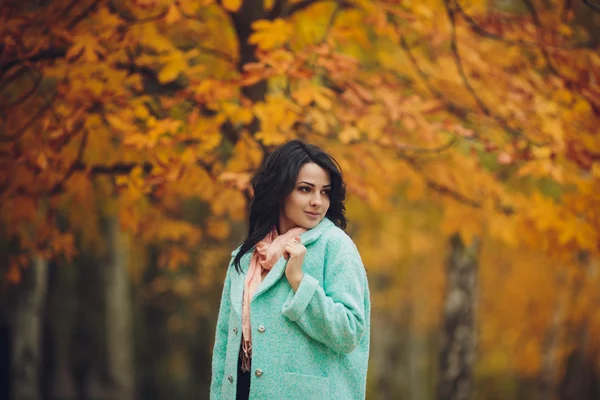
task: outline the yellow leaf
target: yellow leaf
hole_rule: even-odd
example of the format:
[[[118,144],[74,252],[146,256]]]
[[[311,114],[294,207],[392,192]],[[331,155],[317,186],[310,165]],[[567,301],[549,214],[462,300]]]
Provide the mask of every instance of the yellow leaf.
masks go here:
[[[106,52],[103,46],[99,43],[97,38],[91,34],[87,34],[78,38],[71,48],[67,52],[66,56],[67,60],[72,60],[77,58],[83,54],[83,59],[89,62],[93,62],[98,60],[99,56],[104,56]]]
[[[242,4],[242,0],[223,0],[222,3],[223,7],[228,11],[233,12],[237,12],[241,6]]]
[[[262,130],[256,134],[256,138],[260,140],[264,145],[269,146],[277,146],[282,144],[286,142],[289,138],[279,132],[275,131],[268,131]]]
[[[592,174],[596,179],[600,179],[600,163],[596,162],[592,164]]]
[[[304,84],[297,90],[291,96],[296,100],[299,105],[304,106],[308,105],[314,101],[318,106],[326,110],[332,109],[331,108],[332,103],[330,97],[334,95],[331,90],[324,87],[312,84]]]
[[[183,63],[176,61],[167,64],[161,69],[158,75],[158,78],[161,83],[165,84],[176,80],[179,75],[182,71],[185,66]]]
[[[537,147],[533,147],[532,152],[535,157],[539,159],[547,159],[549,158],[551,154],[551,150],[549,147],[545,146],[544,147],[536,146]]]
[[[567,37],[571,37],[573,34],[573,30],[570,26],[565,24],[561,24],[558,28],[558,30],[563,36]]]
[[[123,131],[129,131],[134,130],[134,126],[133,126],[126,121],[125,121],[120,117],[116,115],[112,115],[108,114],[106,118],[112,127],[118,130]]]
[[[36,162],[40,169],[45,170],[48,166],[48,162],[46,157],[44,153],[39,153]]]
[[[167,13],[164,19],[167,24],[173,24],[181,19],[181,14],[178,9],[178,7],[174,4],[172,4],[169,8]]]
[[[149,116],[149,112],[145,105],[141,104],[140,104],[135,108],[134,112],[134,116],[135,114],[136,118],[144,120]]]
[[[299,105],[304,106],[308,105],[312,102],[313,98],[313,93],[314,91],[312,86],[307,85],[300,88],[294,92],[293,91],[292,96],[296,101]]]
[[[263,0],[263,6],[265,10],[269,11],[273,8],[275,1],[276,0]]]
[[[352,126],[347,126],[338,135],[340,140],[343,144],[347,144],[353,141],[354,140],[358,140],[360,137],[360,133],[358,129]]]
[[[270,50],[281,46],[287,42],[291,37],[293,33],[293,27],[283,19],[278,18],[273,21],[265,20],[260,20],[256,21],[251,25],[255,32],[249,36],[248,43],[257,45],[261,50]]]

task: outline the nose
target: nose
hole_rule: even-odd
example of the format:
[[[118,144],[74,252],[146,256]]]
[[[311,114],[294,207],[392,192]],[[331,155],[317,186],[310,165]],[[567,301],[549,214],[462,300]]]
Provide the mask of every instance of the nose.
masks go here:
[[[321,194],[317,192],[311,197],[310,203],[311,207],[315,207],[316,208],[320,207],[322,203]]]

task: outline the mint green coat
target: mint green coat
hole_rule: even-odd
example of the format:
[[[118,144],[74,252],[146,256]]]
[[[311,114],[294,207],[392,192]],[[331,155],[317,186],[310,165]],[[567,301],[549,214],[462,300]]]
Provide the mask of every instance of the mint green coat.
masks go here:
[[[261,283],[251,301],[251,318],[253,349],[250,400],[302,400],[323,399],[364,400],[369,352],[370,328],[370,297],[365,270],[356,247],[348,235],[325,217],[316,227],[303,233],[300,239],[307,249],[303,266],[304,276],[295,294],[285,277],[286,260],[282,257]],[[242,296],[245,276],[250,260],[250,252],[244,255],[241,262],[244,274],[237,273],[232,261],[239,249],[233,251],[222,294],[213,353],[210,400],[235,400],[238,362],[241,337]]]

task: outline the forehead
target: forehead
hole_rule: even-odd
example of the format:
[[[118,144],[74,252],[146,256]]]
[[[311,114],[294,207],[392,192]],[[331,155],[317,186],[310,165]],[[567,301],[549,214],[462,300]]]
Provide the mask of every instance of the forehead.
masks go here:
[[[329,173],[324,169],[315,163],[306,163],[300,168],[298,175],[297,182],[304,181],[315,184],[326,185],[330,184],[331,179]]]

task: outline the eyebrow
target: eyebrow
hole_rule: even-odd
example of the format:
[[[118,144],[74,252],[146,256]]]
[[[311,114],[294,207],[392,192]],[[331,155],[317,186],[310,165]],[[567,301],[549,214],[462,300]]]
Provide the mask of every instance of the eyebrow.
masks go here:
[[[299,184],[302,183],[306,184],[312,187],[315,187],[315,185],[311,183],[305,181],[301,181],[300,183],[299,181]],[[324,185],[323,188],[331,188],[331,184],[327,185]]]

